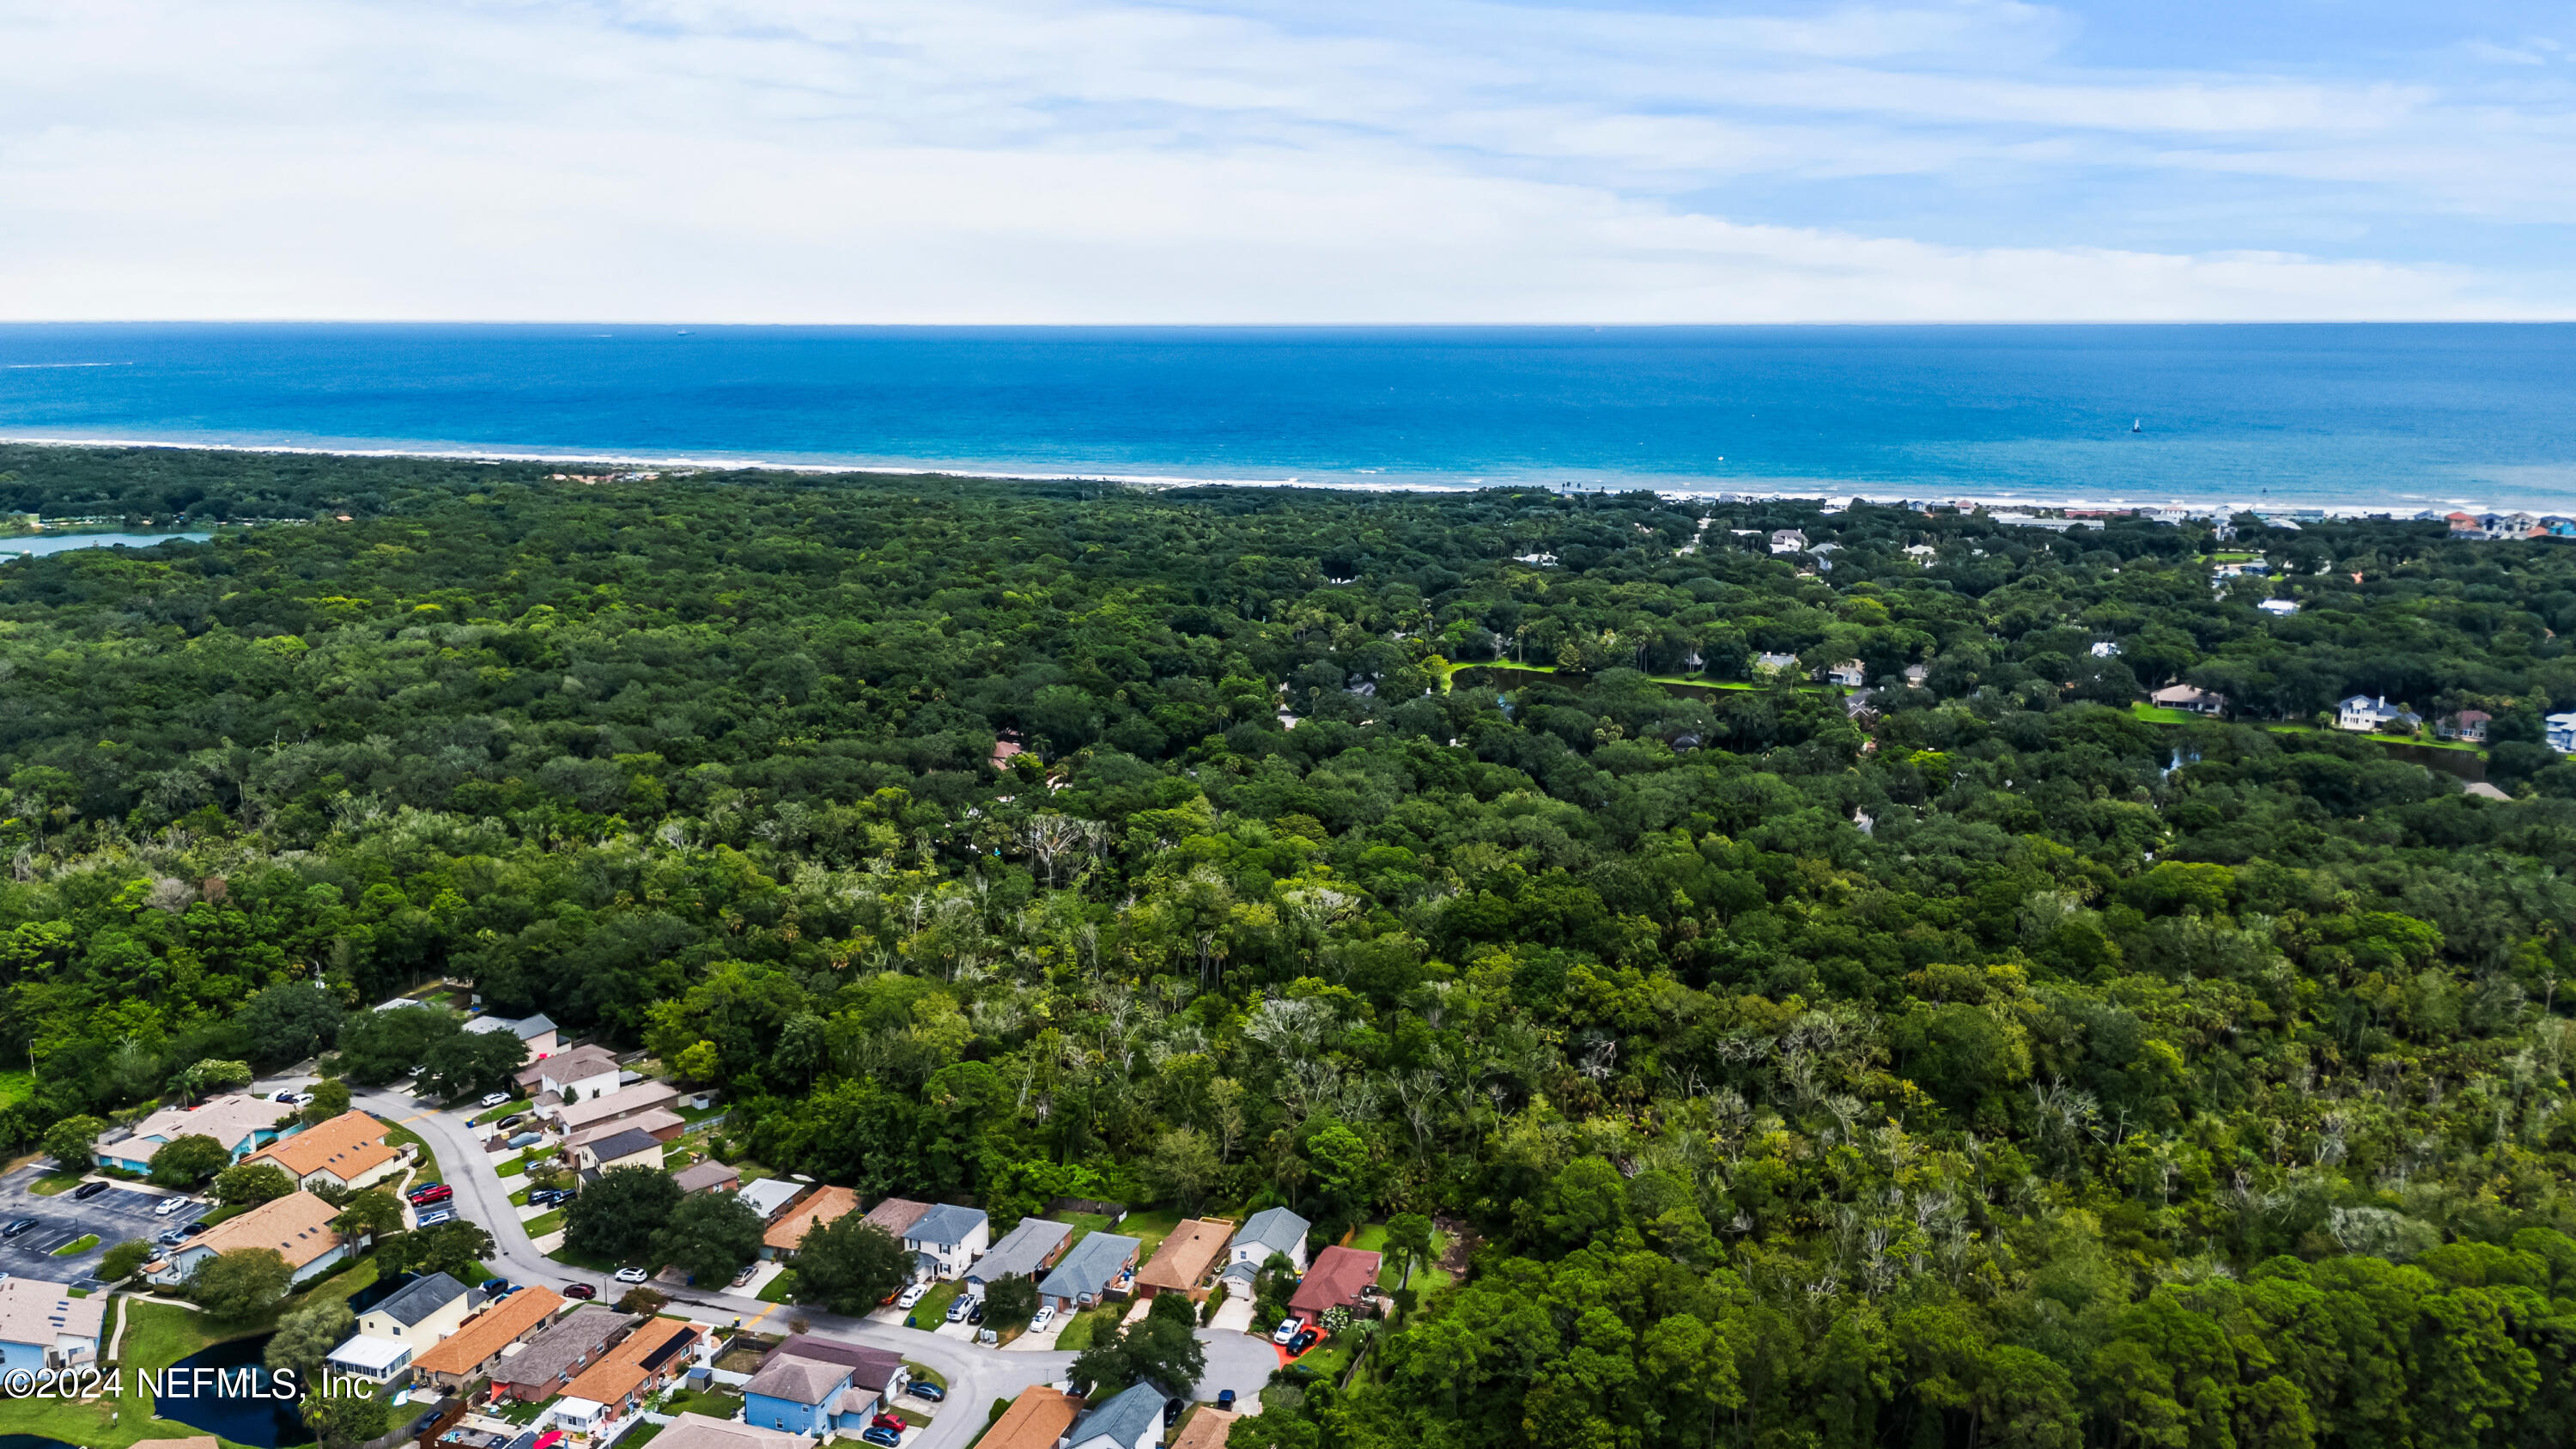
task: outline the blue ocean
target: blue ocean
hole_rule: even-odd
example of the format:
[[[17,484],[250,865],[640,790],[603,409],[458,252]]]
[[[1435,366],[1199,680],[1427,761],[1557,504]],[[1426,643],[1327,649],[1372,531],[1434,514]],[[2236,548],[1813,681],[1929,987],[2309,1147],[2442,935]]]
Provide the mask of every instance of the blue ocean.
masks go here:
[[[1550,328],[895,328],[596,325],[0,325],[0,437],[937,469],[986,473],[1365,486],[1460,487],[1506,482],[1673,490],[2384,508],[2478,505],[2576,509],[2576,325],[2268,325]]]

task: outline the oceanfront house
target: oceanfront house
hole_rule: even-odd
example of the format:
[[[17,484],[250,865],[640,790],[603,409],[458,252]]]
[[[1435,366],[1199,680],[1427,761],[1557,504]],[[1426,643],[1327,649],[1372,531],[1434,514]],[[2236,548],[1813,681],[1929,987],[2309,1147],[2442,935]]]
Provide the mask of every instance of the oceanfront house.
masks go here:
[[[978,1442],[974,1449],[1055,1449],[1080,1413],[1085,1400],[1047,1385],[1035,1385],[1023,1390]]]
[[[145,1274],[151,1281],[166,1285],[183,1283],[208,1261],[226,1252],[262,1249],[276,1250],[289,1266],[294,1282],[303,1282],[328,1269],[347,1255],[347,1248],[331,1223],[340,1210],[318,1196],[302,1191],[268,1202],[227,1220],[177,1248],[156,1265],[146,1265]]]
[[[1333,1306],[1358,1311],[1374,1296],[1382,1265],[1382,1254],[1335,1245],[1324,1248],[1289,1300],[1290,1311],[1311,1321]]]
[[[592,1365],[573,1378],[549,1410],[547,1422],[568,1432],[596,1435],[629,1417],[687,1367],[703,1334],[687,1321],[650,1317],[617,1342]]]
[[[993,1284],[1012,1276],[1040,1277],[1058,1262],[1071,1240],[1072,1230],[1068,1224],[1027,1217],[962,1274],[966,1290],[981,1300]]]
[[[544,1058],[558,1051],[558,1029],[551,1019],[541,1014],[515,1019],[486,1014],[473,1017],[464,1023],[462,1030],[469,1034],[510,1033],[523,1042],[532,1058]]]
[[[1236,1233],[1229,1245],[1224,1275],[1241,1281],[1237,1291],[1247,1289],[1273,1254],[1286,1256],[1297,1272],[1304,1273],[1308,1260],[1306,1241],[1311,1223],[1285,1207],[1274,1207],[1252,1215]]]
[[[570,1135],[598,1125],[640,1117],[653,1111],[671,1111],[680,1095],[679,1088],[667,1082],[645,1081],[603,1095],[585,1096],[579,1101],[567,1100],[558,1105],[539,1109],[553,1119],[564,1134]]]
[[[1769,539],[1769,552],[1776,555],[1793,554],[1806,550],[1809,542],[1801,530],[1784,529],[1773,532]]]
[[[947,1204],[934,1205],[906,1228],[899,1241],[916,1255],[916,1277],[944,1281],[957,1279],[990,1246],[989,1217],[983,1209]]]
[[[628,1127],[615,1133],[590,1141],[573,1153],[575,1164],[587,1181],[600,1173],[624,1167],[644,1167],[659,1171],[662,1166],[662,1141],[646,1130]]]
[[[513,1080],[543,1108],[574,1100],[586,1101],[618,1091],[621,1075],[615,1053],[595,1045],[586,1045],[547,1057],[520,1070]]]
[[[2545,742],[2552,750],[2562,754],[2576,754],[2576,710],[2549,715],[2544,718]]]
[[[823,1186],[777,1218],[765,1232],[760,1256],[770,1259],[791,1258],[811,1230],[857,1211],[860,1199],[852,1189],[836,1186]]]
[[[741,1187],[739,1170],[711,1158],[681,1169],[671,1175],[684,1196],[701,1192],[737,1193]]]
[[[772,1351],[744,1390],[743,1421],[755,1427],[804,1435],[856,1434],[867,1427],[882,1404],[900,1392],[907,1379],[900,1354],[806,1335],[794,1335]]]
[[[387,1125],[363,1111],[352,1110],[251,1153],[245,1162],[269,1162],[281,1168],[306,1191],[324,1187],[347,1191],[368,1187],[404,1169],[406,1156],[389,1145]]]
[[[73,1297],[67,1284],[14,1275],[0,1281],[0,1372],[24,1370],[31,1372],[90,1364],[97,1361],[108,1296]]]
[[[2492,718],[2487,712],[2472,709],[2464,710],[2444,718],[2437,724],[2436,733],[2439,738],[2470,743],[2482,743],[2486,741]]]
[[[2227,696],[2186,684],[2174,684],[2154,691],[2150,696],[2151,703],[2159,707],[2212,716],[2222,715],[2227,707]]]
[[[1108,1400],[1085,1409],[1066,1432],[1060,1449],[1154,1449],[1162,1443],[1166,1406],[1172,1396],[1150,1381],[1141,1381]]]
[[[193,1108],[163,1108],[139,1120],[130,1130],[102,1137],[93,1147],[93,1160],[101,1166],[139,1174],[149,1172],[151,1156],[170,1141],[183,1136],[205,1136],[216,1140],[237,1164],[262,1147],[302,1130],[293,1107],[240,1093],[220,1094]]]
[[[1040,1303],[1067,1312],[1099,1303],[1112,1294],[1125,1295],[1132,1286],[1140,1244],[1136,1238],[1094,1231],[1074,1245],[1039,1285]]]
[[[806,1185],[786,1178],[757,1179],[739,1189],[739,1196],[766,1222],[774,1221],[780,1213],[804,1194]]]
[[[506,1350],[530,1338],[549,1324],[566,1300],[548,1288],[531,1285],[493,1301],[442,1341],[414,1358],[414,1372],[429,1386],[450,1392],[460,1391],[477,1378],[491,1374],[502,1362]]]
[[[2339,730],[2373,734],[2391,726],[2411,732],[2421,724],[2420,716],[2399,706],[2391,706],[2384,698],[2357,694],[2338,701],[2335,722]]]
[[[1236,1224],[1226,1219],[1184,1219],[1158,1245],[1157,1250],[1136,1276],[1136,1295],[1147,1300],[1166,1292],[1195,1296],[1223,1255]]]
[[[437,1344],[456,1332],[486,1297],[479,1288],[469,1288],[443,1271],[418,1277],[357,1316],[356,1331],[360,1335],[403,1342],[417,1349]]]
[[[580,1372],[594,1363],[645,1319],[642,1315],[625,1313],[601,1304],[586,1303],[537,1332],[516,1352],[505,1357],[489,1376],[494,1394],[533,1405],[559,1396]]]

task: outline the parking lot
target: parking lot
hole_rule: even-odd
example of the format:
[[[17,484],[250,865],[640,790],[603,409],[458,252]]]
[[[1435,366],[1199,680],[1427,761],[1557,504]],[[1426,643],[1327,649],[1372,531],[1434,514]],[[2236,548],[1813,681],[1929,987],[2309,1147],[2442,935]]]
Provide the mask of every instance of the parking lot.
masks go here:
[[[119,1184],[85,1201],[76,1201],[67,1193],[49,1197],[36,1195],[28,1188],[43,1172],[33,1165],[0,1178],[0,1222],[33,1217],[40,1226],[0,1243],[0,1273],[69,1283],[75,1287],[94,1289],[100,1285],[89,1275],[109,1247],[127,1240],[151,1240],[164,1231],[191,1222],[211,1209],[203,1200],[164,1218],[154,1215],[164,1195]],[[100,1242],[78,1254],[55,1257],[52,1251],[94,1233]]]

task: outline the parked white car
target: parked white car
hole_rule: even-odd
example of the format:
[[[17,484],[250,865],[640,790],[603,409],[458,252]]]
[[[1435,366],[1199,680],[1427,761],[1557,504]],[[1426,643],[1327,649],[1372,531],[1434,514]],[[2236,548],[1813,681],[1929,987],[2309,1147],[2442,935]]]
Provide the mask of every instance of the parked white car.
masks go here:
[[[916,1283],[905,1289],[896,1300],[896,1308],[908,1310],[917,1304],[928,1291],[926,1285]]]
[[[1052,1323],[1057,1311],[1052,1305],[1041,1307],[1033,1317],[1030,1323],[1030,1332],[1042,1332]]]
[[[163,1199],[154,1210],[156,1216],[166,1217],[193,1206],[192,1200],[184,1196],[170,1196]]]
[[[1282,1320],[1275,1330],[1273,1336],[1273,1343],[1285,1346],[1306,1326],[1302,1319],[1292,1316]]]
[[[614,1276],[617,1282],[629,1284],[642,1284],[648,1282],[649,1274],[644,1268],[631,1266],[619,1269]]]

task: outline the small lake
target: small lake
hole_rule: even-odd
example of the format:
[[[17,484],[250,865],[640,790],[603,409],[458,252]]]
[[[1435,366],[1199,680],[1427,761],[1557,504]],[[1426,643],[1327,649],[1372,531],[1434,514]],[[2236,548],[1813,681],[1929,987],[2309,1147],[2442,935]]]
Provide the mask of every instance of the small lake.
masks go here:
[[[315,1442],[315,1435],[304,1423],[295,1400],[260,1397],[269,1391],[270,1375],[262,1364],[270,1334],[216,1343],[171,1365],[174,1372],[200,1368],[227,1369],[256,1368],[254,1397],[179,1397],[165,1393],[154,1396],[154,1411],[158,1417],[190,1426],[257,1449],[281,1449]],[[0,1449],[18,1449],[2,1443]]]
[[[40,1436],[20,1434],[0,1434],[0,1449],[78,1449],[78,1447],[61,1440]]]
[[[115,532],[40,535],[0,538],[0,554],[45,555],[76,549],[99,547],[147,547],[171,541],[205,542],[212,538],[212,532],[196,531],[162,534],[143,534]],[[0,1444],[0,1449],[10,1449],[6,1444]]]

